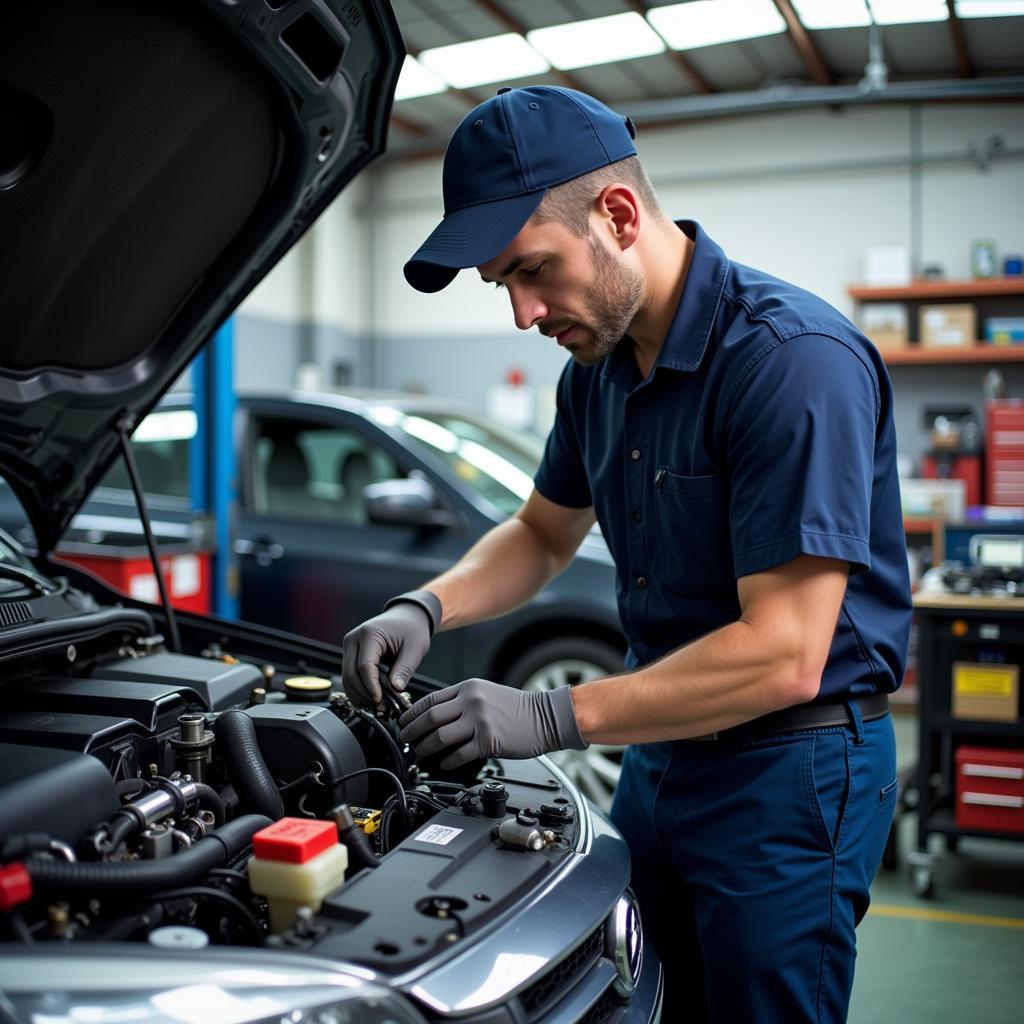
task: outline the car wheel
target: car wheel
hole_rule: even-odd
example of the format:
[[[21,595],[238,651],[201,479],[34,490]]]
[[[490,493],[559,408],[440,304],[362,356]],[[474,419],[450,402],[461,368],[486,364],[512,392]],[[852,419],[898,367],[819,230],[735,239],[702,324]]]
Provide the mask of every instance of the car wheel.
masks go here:
[[[504,677],[511,684],[532,692],[551,690],[559,686],[574,685],[621,671],[623,667],[623,654],[610,644],[584,637],[565,637],[541,643],[516,660]],[[603,811],[608,811],[619,778],[624,747],[602,744],[591,744],[585,751],[554,751],[550,756],[582,793]]]

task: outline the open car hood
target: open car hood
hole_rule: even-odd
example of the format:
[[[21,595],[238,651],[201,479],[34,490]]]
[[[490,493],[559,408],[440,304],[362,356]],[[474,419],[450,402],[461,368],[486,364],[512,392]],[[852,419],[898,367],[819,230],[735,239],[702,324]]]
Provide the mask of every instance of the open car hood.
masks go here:
[[[118,423],[139,421],[185,368],[196,352],[359,170],[383,150],[392,97],[405,50],[388,0],[40,0],[6,9],[0,46],[0,267],[4,296],[0,311],[0,473],[17,493],[32,523],[41,552],[49,551],[116,455]]]

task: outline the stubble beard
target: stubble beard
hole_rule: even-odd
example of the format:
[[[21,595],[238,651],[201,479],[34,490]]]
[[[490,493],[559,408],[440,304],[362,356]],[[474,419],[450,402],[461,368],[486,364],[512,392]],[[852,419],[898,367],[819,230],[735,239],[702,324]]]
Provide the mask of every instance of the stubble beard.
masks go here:
[[[643,280],[640,274],[632,268],[621,265],[604,248],[594,235],[589,240],[593,270],[593,282],[585,292],[587,319],[577,325],[591,335],[592,345],[585,348],[575,343],[566,344],[566,348],[577,362],[586,365],[595,365],[611,355],[622,341],[640,309],[643,295]]]

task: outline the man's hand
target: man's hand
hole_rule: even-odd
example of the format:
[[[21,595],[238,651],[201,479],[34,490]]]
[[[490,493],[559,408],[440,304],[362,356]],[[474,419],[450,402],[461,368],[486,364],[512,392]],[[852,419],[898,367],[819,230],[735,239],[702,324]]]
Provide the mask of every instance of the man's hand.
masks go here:
[[[482,679],[470,679],[432,693],[417,702],[399,718],[402,740],[413,745],[418,756],[426,757],[443,750],[449,751],[440,767],[451,771],[475,759],[497,756],[524,758],[562,749],[586,749],[587,743],[583,740],[576,720],[569,686],[537,693],[522,691]]]
[[[366,621],[347,634],[343,641],[343,686],[348,696],[358,705],[375,707],[381,705],[382,694],[378,667],[383,659],[393,660],[390,675],[390,686],[397,691],[404,690],[409,678],[419,665],[430,646],[433,622],[425,606],[406,600],[399,600],[379,615]]]

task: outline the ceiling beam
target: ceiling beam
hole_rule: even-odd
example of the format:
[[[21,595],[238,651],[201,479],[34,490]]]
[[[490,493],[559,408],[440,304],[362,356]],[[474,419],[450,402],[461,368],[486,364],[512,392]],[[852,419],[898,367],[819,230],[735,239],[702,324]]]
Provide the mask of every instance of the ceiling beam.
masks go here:
[[[819,50],[789,0],[774,0],[776,6],[786,23],[788,35],[816,84],[825,86],[834,84],[835,79],[833,74],[826,64]]]
[[[484,11],[501,24],[510,32],[516,33],[525,37],[528,27],[514,16],[509,14],[493,0],[474,0],[475,5]],[[585,93],[593,91],[585,86],[574,76],[568,72],[552,67],[550,74],[557,79],[565,86]]]
[[[974,73],[969,60],[964,33],[963,24],[956,11],[954,0],[946,0],[948,12],[948,19],[954,52],[957,62],[958,72],[961,78],[972,78]]]
[[[656,32],[665,44],[667,53],[676,65],[691,81],[698,93],[709,94],[717,91],[711,84],[681,52],[671,47],[668,42],[649,21],[651,29]],[[649,6],[644,0],[625,0],[626,4],[642,16],[646,16]]]
[[[421,137],[425,137],[432,134],[430,130],[425,126],[401,115],[393,112],[390,119],[392,124],[403,131]]]
[[[1024,76],[1000,78],[982,78],[890,83],[886,88],[866,91],[855,85],[773,87],[747,92],[718,93],[711,96],[689,96],[643,101],[632,104],[631,114],[644,132],[661,127],[673,127],[701,120],[812,108],[832,108],[890,104],[947,103],[1020,103],[1024,96]],[[392,147],[379,159],[384,162],[421,156],[437,156],[444,152],[446,139],[436,136],[419,142],[412,141]]]

